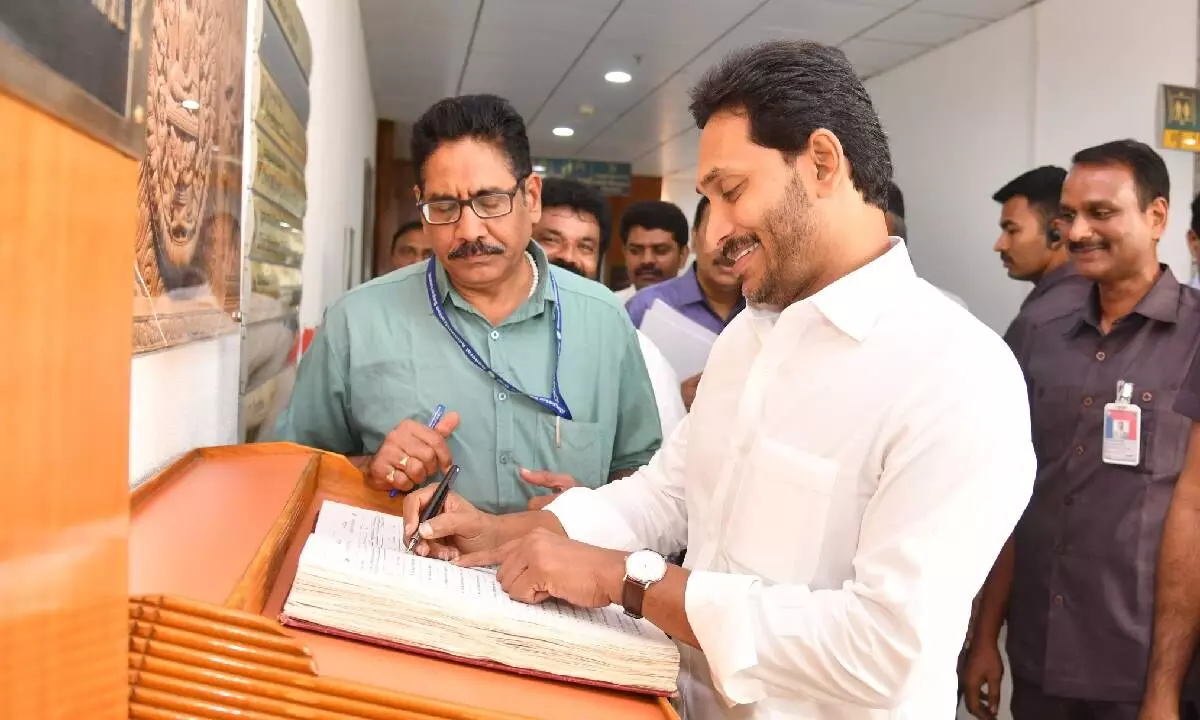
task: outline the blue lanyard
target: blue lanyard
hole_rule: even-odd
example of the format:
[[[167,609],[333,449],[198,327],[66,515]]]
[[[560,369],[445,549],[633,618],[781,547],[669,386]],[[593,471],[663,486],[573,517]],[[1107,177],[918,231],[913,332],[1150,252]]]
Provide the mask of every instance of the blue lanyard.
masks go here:
[[[562,329],[561,308],[557,284],[551,272],[546,271],[554,293],[555,357],[551,396],[547,397],[530,394],[518,388],[490,368],[469,343],[453,326],[444,308],[437,289],[435,277],[435,260],[431,258],[428,263],[426,273],[426,284],[428,297],[432,312],[469,361],[511,393],[524,396],[563,419],[571,421],[572,415],[561,393],[558,378],[558,370],[562,349]]]

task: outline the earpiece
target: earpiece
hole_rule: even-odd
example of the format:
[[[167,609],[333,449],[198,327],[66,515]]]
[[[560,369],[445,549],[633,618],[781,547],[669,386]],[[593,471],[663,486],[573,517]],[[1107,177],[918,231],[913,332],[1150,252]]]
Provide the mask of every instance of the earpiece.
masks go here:
[[[1046,232],[1047,246],[1053,248],[1061,242],[1062,238],[1059,230],[1055,227],[1051,225]]]

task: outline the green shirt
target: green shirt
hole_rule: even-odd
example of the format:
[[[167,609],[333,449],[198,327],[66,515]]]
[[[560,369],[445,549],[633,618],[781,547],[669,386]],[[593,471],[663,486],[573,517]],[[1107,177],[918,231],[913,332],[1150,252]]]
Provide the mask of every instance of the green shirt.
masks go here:
[[[472,363],[432,313],[425,284],[426,262],[410,266],[355,288],[331,306],[300,366],[294,391],[276,429],[276,438],[349,455],[371,454],[405,417],[426,424],[437,404],[460,413],[461,419],[448,444],[461,471],[454,488],[480,509],[493,513],[523,510],[531,496],[546,492],[520,480],[519,467],[568,473],[582,484],[594,488],[606,483],[611,473],[643,466],[662,443],[656,403],[635,331],[619,300],[603,285],[548,265],[543,251],[533,242],[530,247],[539,268],[539,283],[530,299],[495,327],[453,290],[441,265],[436,268],[438,290],[451,323],[492,370],[525,393],[550,397],[555,360],[554,293],[547,276],[552,272],[558,287],[563,337],[558,372],[560,389],[574,419],[562,420],[527,397],[509,392]]]

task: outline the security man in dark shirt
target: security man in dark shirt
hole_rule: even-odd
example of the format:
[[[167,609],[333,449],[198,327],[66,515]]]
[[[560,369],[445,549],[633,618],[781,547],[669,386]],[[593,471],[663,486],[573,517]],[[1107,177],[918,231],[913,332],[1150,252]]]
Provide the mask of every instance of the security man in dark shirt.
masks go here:
[[[1064,184],[1061,201],[1062,233],[1079,274],[1093,282],[1087,299],[1073,309],[1036,318],[1009,339],[1027,378],[1038,472],[1031,502],[984,585],[971,655],[998,654],[998,631],[1007,616],[1008,654],[1013,676],[1013,720],[1135,720],[1143,694],[1150,648],[1156,558],[1168,504],[1183,463],[1189,421],[1172,409],[1179,386],[1200,342],[1200,294],[1184,286],[1158,261],[1157,245],[1165,230],[1170,183],[1163,159],[1149,146],[1125,139],[1080,151]],[[985,704],[978,702],[978,688],[967,688],[975,717],[993,717],[998,710],[999,681]]]

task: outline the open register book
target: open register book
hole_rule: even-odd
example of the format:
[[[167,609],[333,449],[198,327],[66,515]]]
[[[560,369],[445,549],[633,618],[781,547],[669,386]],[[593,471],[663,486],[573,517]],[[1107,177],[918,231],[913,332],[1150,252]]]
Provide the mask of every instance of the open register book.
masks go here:
[[[676,646],[663,632],[645,620],[634,621],[617,606],[587,610],[555,601],[532,606],[509,599],[489,569],[462,568],[446,562],[408,554],[403,547],[402,518],[328,501],[324,501],[314,530],[303,547],[295,579],[279,620],[287,625],[482,666],[653,695],[674,694],[680,662]]]

